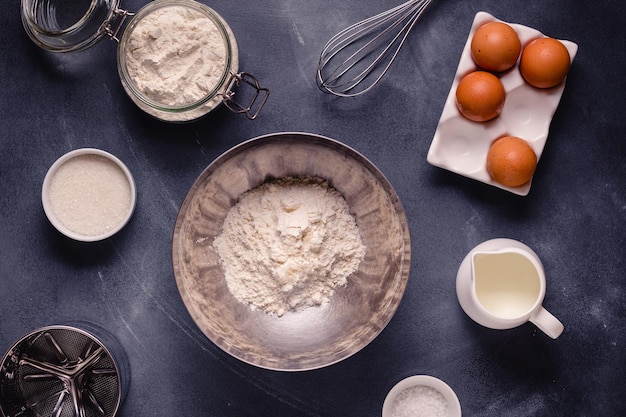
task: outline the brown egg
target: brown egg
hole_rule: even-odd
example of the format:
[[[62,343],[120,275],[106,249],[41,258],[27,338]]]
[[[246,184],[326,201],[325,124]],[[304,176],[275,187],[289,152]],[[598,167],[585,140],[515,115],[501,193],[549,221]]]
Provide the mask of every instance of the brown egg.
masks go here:
[[[475,71],[464,76],[459,83],[456,92],[456,101],[457,107],[463,116],[470,120],[478,122],[484,122],[492,119],[498,116],[501,112],[505,102],[506,93],[501,81],[498,77],[488,72],[482,71]]]
[[[570,67],[570,56],[566,47],[558,40],[551,38],[538,38],[527,44],[523,49],[520,61],[520,71],[525,80],[534,87],[541,88],[548,88],[553,87],[561,83],[566,77]]]
[[[472,38],[471,45],[471,56],[475,63],[482,69],[495,72],[501,72],[509,69],[515,65],[519,56],[521,49],[521,43],[517,33],[510,25],[502,22],[492,21],[482,25],[477,29]]]
[[[534,151],[529,144],[525,140],[518,137],[510,136],[505,136],[496,140],[491,146],[487,155],[487,171],[493,180],[505,186],[514,187],[518,187],[530,181],[536,169],[537,163],[537,157]]]

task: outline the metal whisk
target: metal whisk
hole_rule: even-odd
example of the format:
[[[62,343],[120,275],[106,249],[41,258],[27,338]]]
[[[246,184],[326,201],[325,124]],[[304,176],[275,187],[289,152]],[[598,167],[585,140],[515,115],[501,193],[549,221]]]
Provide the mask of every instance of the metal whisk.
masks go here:
[[[358,96],[372,89],[384,76],[393,62],[411,30],[422,14],[430,4],[432,0],[410,0],[391,9],[354,24],[343,30],[330,39],[321,52],[317,70],[317,84],[322,91],[344,97]]]

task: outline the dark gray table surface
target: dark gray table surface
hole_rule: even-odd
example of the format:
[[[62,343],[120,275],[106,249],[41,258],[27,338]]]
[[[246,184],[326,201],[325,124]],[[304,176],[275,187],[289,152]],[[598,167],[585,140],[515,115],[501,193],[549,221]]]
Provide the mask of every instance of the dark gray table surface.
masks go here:
[[[193,124],[174,125],[156,121],[139,110],[123,92],[116,69],[116,43],[107,38],[86,52],[58,56],[39,49],[27,37],[21,25],[18,0],[4,0],[0,6],[0,330],[0,349],[4,353],[19,336],[41,326],[81,319],[105,326],[121,341],[129,358],[133,378],[119,416],[195,416],[352,417],[379,416],[387,391],[398,381],[413,374],[429,374],[445,380],[457,393],[465,416],[626,416],[626,95],[625,2],[436,0],[415,29],[382,85],[359,99],[339,99],[319,92],[314,81],[315,66],[323,44],[342,27],[398,4],[394,1],[202,0],[221,14],[232,27],[240,47],[241,69],[253,73],[272,93],[258,120],[249,121],[222,108]],[[176,288],[171,261],[172,232],[179,208],[193,181],[210,162],[231,147],[257,135],[282,131],[303,131],[329,136],[357,149],[381,169],[399,194],[409,219],[412,243],[412,262],[408,288],[396,314],[384,331],[359,353],[335,365],[312,371],[289,373],[264,370],[233,359],[205,337],[190,318]],[[429,165],[426,156],[475,13],[484,9],[500,19],[533,27],[548,35],[577,42],[579,48],[529,195],[524,198]],[[554,341],[529,324],[504,332],[481,327],[464,314],[455,295],[456,270],[466,253],[479,242],[496,237],[509,237],[526,243],[541,256],[547,275],[547,293],[544,305],[565,324],[565,332]],[[132,220],[121,233],[99,244],[82,244],[63,237],[48,223],[41,206],[41,185],[46,171],[59,156],[79,147],[97,147],[115,154],[130,167],[138,187],[138,204]],[[148,2],[144,0],[125,0],[122,5],[133,12]]]

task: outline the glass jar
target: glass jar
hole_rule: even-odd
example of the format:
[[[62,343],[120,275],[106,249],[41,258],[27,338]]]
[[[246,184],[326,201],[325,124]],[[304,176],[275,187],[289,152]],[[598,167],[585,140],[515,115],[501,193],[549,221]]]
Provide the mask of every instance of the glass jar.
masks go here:
[[[205,115],[223,103],[233,112],[244,114],[250,119],[255,119],[269,96],[269,89],[261,87],[255,77],[245,72],[238,72],[239,61],[238,48],[234,34],[224,19],[211,8],[194,0],[155,0],[134,13],[119,9],[120,0],[82,0],[69,3],[65,0],[21,0],[22,22],[28,35],[39,47],[52,52],[71,52],[87,49],[106,36],[118,41],[117,66],[123,88],[134,103],[145,112],[161,120],[172,122],[185,122],[195,120]],[[249,103],[244,106],[236,101],[234,89],[241,86],[252,88],[253,92]],[[173,50],[163,56],[152,55],[136,56],[152,49],[153,54],[163,53],[160,38]],[[208,36],[200,36],[195,33],[200,30]],[[191,55],[196,57],[183,62],[184,58]],[[172,67],[176,70],[164,76]],[[206,44],[209,37],[212,43]]]
[[[67,52],[83,50],[91,46],[102,38],[106,33],[103,29],[106,23],[114,20],[120,0],[78,0],[71,2],[59,0],[21,0],[21,15],[24,28],[31,39],[41,48],[54,52]]]

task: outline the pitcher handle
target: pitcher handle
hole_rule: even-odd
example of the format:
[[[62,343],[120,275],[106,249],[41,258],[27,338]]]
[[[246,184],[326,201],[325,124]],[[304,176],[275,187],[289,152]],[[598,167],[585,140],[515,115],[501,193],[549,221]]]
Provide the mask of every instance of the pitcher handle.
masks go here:
[[[529,320],[550,337],[553,339],[555,339],[560,336],[564,329],[564,325],[553,315],[549,312],[542,306],[536,311],[536,312],[532,314]]]

